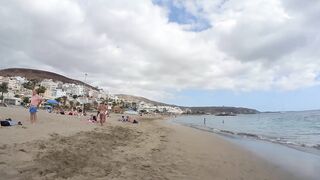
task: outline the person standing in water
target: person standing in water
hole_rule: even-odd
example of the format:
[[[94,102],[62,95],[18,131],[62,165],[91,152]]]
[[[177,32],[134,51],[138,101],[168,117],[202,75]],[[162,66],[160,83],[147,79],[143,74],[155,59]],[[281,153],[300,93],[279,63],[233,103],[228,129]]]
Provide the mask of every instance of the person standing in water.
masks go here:
[[[204,125],[206,125],[206,118],[204,118]]]
[[[29,111],[30,113],[30,118],[31,124],[35,123],[37,120],[37,114],[36,114],[40,105],[43,100],[41,96],[40,97],[35,89],[32,91],[32,95],[30,105]]]

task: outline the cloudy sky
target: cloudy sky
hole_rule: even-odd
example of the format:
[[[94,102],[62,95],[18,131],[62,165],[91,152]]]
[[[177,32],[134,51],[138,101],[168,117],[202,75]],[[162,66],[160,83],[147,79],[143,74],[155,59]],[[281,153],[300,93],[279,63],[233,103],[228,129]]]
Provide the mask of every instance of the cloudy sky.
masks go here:
[[[120,0],[114,1],[98,0],[0,0],[0,68],[19,67],[48,70],[80,80],[84,80],[84,74],[88,72],[88,82],[113,93],[126,93],[180,105],[216,105],[252,107],[261,110],[291,110],[320,109],[320,20],[320,0],[303,1],[299,0],[190,0]]]

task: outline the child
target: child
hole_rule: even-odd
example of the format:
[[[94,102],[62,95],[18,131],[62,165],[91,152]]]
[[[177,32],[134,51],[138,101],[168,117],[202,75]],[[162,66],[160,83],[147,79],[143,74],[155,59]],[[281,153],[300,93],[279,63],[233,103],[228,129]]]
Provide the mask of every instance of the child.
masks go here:
[[[29,111],[30,113],[30,120],[32,124],[36,122],[37,118],[36,112],[37,114],[37,109],[43,100],[41,96],[39,96],[36,90],[33,90],[32,93],[33,93],[31,99]]]

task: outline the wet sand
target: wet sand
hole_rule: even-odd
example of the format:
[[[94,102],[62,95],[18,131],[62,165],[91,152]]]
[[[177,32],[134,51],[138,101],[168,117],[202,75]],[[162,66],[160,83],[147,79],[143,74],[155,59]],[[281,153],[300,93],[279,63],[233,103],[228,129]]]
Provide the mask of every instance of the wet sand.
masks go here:
[[[10,118],[22,121],[23,126],[3,127],[0,130],[0,179],[101,179],[175,179],[226,179],[231,180],[250,179],[254,180],[277,179],[298,179],[285,171],[259,158],[253,154],[213,134],[199,131],[186,127],[171,124],[159,117],[144,117],[139,124],[122,123],[116,120],[121,116],[112,114],[105,126],[101,127],[97,124],[91,124],[86,122],[84,117],[75,117],[51,114],[44,112],[39,112],[39,122],[32,126],[28,121],[28,114],[26,109],[16,108],[0,108],[0,118]]]

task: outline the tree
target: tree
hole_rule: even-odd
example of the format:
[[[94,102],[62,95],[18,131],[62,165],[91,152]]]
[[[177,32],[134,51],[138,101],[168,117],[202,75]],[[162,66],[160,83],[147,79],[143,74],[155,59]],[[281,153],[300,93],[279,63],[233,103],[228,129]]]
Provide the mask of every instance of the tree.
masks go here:
[[[81,105],[80,102],[76,102],[76,106],[80,106]]]
[[[37,90],[36,88],[37,93],[40,94],[45,93],[46,89],[44,86],[40,86]]]
[[[74,98],[72,99],[77,99],[79,97],[76,95],[71,96]]]
[[[15,98],[19,98],[20,96],[17,94],[14,95]]]
[[[112,109],[113,108],[117,105],[115,101],[113,101],[112,105]]]
[[[65,107],[67,100],[67,96],[63,96],[62,99],[63,104]]]
[[[60,103],[61,101],[62,103],[62,98],[61,97],[54,99]]]
[[[0,86],[0,92],[2,93],[1,98],[1,100],[3,100],[3,96],[4,98],[3,93],[7,93],[8,91],[8,83],[7,82],[3,82]]]
[[[33,90],[39,82],[39,81],[35,79],[31,79],[31,80],[22,84],[24,88],[28,89]]]
[[[23,100],[23,102],[25,105],[29,103],[30,99],[29,97],[24,97]]]
[[[124,101],[122,99],[120,102],[120,107],[122,107],[123,109],[124,105]]]
[[[93,104],[94,107],[98,107],[98,102],[96,101],[94,101]]]
[[[74,106],[74,102],[72,101],[69,102],[71,108],[75,107]]]

